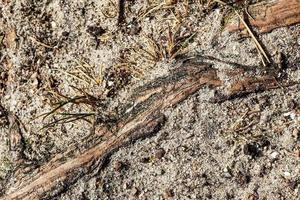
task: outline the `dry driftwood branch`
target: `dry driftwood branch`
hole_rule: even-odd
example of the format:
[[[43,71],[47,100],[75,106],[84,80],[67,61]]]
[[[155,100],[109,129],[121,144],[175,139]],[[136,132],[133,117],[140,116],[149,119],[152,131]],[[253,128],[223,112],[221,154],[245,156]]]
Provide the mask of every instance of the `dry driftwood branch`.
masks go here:
[[[100,169],[105,159],[120,147],[140,138],[148,136],[158,131],[158,130],[165,120],[163,113],[166,108],[171,107],[184,100],[204,86],[217,87],[225,87],[223,82],[218,78],[216,69],[212,68],[209,64],[188,62],[173,70],[168,76],[158,78],[148,84],[135,89],[127,104],[123,106],[123,113],[116,122],[108,126],[104,124],[97,131],[97,135],[101,135],[106,139],[98,141],[95,145],[76,155],[71,153],[59,154],[48,163],[38,169],[35,174],[24,176],[25,171],[21,172],[23,176],[15,175],[16,181],[13,188],[11,188],[1,200],[18,199],[30,199],[52,197],[62,192],[84,175],[91,174],[95,171]],[[229,94],[224,98],[218,98],[218,102],[235,97],[241,94],[270,89],[278,87],[277,82],[271,77],[265,76],[258,78],[248,77],[242,78],[243,71],[237,69],[234,73],[239,79],[227,87]],[[83,140],[82,143],[89,141]]]
[[[249,20],[251,26],[256,27],[263,33],[268,32],[276,28],[292,25],[300,22],[300,0],[278,0],[274,1],[265,1],[257,4],[251,5],[248,9],[248,11],[251,16]],[[245,30],[245,26],[241,23],[236,23],[232,24],[228,24],[227,28],[230,32],[241,31]]]
[[[68,185],[73,183],[83,175],[92,171],[93,169],[101,167],[101,164],[106,157],[119,147],[129,142],[148,135],[152,133],[165,121],[162,113],[165,108],[172,106],[185,99],[205,85],[210,85],[215,87],[221,85],[221,81],[217,78],[216,70],[203,63],[202,65],[188,65],[175,70],[171,75],[157,79],[144,87],[137,88],[132,97],[134,103],[134,107],[125,106],[127,112],[115,124],[112,128],[103,127],[100,134],[105,135],[106,140],[87,150],[83,153],[72,158],[57,159],[44,167],[41,167],[39,173],[32,177],[16,180],[15,188],[1,199],[26,199],[41,198],[54,195]],[[63,155],[57,157],[64,157]]]

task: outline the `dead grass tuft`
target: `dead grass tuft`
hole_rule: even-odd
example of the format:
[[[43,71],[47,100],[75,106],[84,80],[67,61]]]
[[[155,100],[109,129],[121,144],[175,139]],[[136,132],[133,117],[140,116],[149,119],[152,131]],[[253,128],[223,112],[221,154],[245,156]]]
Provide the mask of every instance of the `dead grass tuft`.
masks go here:
[[[172,60],[180,56],[182,56],[188,52],[188,47],[190,42],[195,35],[195,33],[187,32],[183,31],[183,29],[178,25],[174,30],[170,26],[156,39],[150,35],[144,35],[142,40],[146,42],[142,46],[141,43],[136,43],[136,47],[133,48],[133,50],[139,57],[155,63],[165,60]]]

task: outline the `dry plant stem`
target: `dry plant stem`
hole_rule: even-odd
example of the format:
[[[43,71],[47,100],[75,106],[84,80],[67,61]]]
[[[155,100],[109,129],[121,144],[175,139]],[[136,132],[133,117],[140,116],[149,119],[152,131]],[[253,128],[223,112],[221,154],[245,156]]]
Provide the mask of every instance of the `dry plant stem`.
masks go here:
[[[29,38],[34,42],[46,48],[48,48],[53,49],[53,47],[51,46],[38,41],[38,40],[33,37],[30,36]]]
[[[247,31],[253,40],[255,44],[257,49],[258,49],[262,62],[264,65],[265,67],[266,65],[263,58],[262,59],[262,55],[266,60],[268,63],[272,63],[271,62],[261,45],[258,41],[255,36],[252,32],[250,28],[243,18],[238,12],[239,11],[235,10],[235,13],[239,18],[241,20]],[[215,0],[215,2],[217,2],[223,5],[227,5],[226,3],[220,0]],[[230,8],[235,9],[231,6],[228,7],[232,7]]]
[[[267,61],[269,63],[271,63],[267,55],[262,47],[258,41],[255,36],[252,32],[251,30],[245,21],[239,14],[237,11],[235,11],[237,16],[238,16],[246,28],[249,34],[253,40],[256,46],[259,50],[260,52],[264,57]],[[263,62],[264,64],[264,61]]]
[[[53,161],[45,167],[41,167],[40,171],[33,177],[18,179],[13,190],[7,193],[9,194],[1,199],[29,199],[49,197],[55,195],[68,185],[73,183],[84,175],[90,173],[95,169],[100,168],[104,159],[114,151],[127,143],[153,133],[164,122],[164,118],[162,112],[168,107],[174,106],[204,86],[209,85],[215,87],[220,86],[221,82],[216,75],[216,70],[205,64],[198,65],[189,65],[180,67],[167,77],[160,78],[145,86],[136,89],[133,94],[131,99],[132,104],[124,106],[124,111],[131,110],[120,117],[120,120],[116,122],[112,128],[102,127],[100,135],[104,135],[107,139],[88,149],[83,153],[72,158],[68,158]],[[59,155],[56,157],[64,157],[64,155]],[[131,107],[133,103],[135,106]]]

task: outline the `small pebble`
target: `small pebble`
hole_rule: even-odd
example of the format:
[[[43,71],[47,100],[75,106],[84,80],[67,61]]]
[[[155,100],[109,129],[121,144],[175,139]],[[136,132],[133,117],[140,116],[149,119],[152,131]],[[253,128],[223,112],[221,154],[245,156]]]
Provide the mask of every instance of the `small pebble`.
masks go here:
[[[155,158],[160,160],[161,159],[162,159],[165,154],[165,150],[163,149],[158,149],[155,153]]]
[[[291,173],[289,172],[284,172],[284,176],[286,177],[290,177],[291,175]]]
[[[224,174],[225,179],[226,178],[231,178],[232,177],[230,173],[226,172]]]
[[[240,185],[244,185],[248,184],[251,180],[251,179],[250,175],[240,172],[237,174],[236,180]]]
[[[149,157],[145,157],[141,158],[140,162],[145,163],[150,163],[151,162],[151,158]]]
[[[114,82],[112,81],[108,81],[107,83],[107,87],[108,86],[110,87],[114,85]]]
[[[296,108],[297,106],[297,102],[294,100],[290,100],[287,105],[290,110],[291,108],[291,110]]]
[[[169,189],[167,189],[165,190],[163,195],[165,199],[166,199],[170,198],[174,196],[174,194],[173,190]]]
[[[252,194],[248,196],[247,200],[256,200],[258,198],[254,197],[256,196]]]
[[[126,189],[127,190],[132,188],[134,181],[133,180],[130,180],[126,181],[123,185],[123,189]]]
[[[161,175],[165,174],[165,171],[162,169],[158,169],[156,173],[157,175]]]
[[[258,164],[254,164],[254,167],[253,165],[252,170],[253,174],[257,175],[258,177],[262,172],[262,167]]]
[[[127,165],[124,163],[120,161],[117,161],[114,166],[114,170],[118,172],[120,172],[125,168],[126,168]]]
[[[292,132],[292,136],[297,140],[299,140],[300,136],[300,132],[296,127]]]
[[[131,194],[133,196],[137,196],[139,194],[139,190],[135,187],[133,189],[132,187]]]
[[[296,157],[300,157],[300,150],[296,150],[295,149],[294,154]]]
[[[249,143],[251,144],[246,144],[245,143],[244,148],[243,150],[245,155],[249,155],[253,158],[254,158],[259,156],[261,152],[258,146],[258,144],[254,143]]]
[[[232,176],[229,171],[228,167],[224,168],[223,171],[224,173],[223,174],[225,178],[231,178]]]
[[[275,151],[276,152],[271,153],[270,155],[272,159],[277,159],[279,155],[279,153]]]
[[[57,26],[56,22],[52,21],[51,20],[51,24],[52,28],[56,28]]]

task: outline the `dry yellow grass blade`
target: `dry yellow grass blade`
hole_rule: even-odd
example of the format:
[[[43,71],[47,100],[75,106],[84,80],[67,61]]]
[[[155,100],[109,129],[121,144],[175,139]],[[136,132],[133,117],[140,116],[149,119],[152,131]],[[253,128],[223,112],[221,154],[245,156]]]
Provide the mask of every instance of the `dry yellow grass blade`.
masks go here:
[[[214,0],[214,2],[220,3],[222,5],[227,6],[233,9],[234,10],[236,15],[237,15],[244,25],[250,36],[253,40],[255,44],[257,49],[258,49],[259,55],[265,67],[266,65],[264,59],[269,63],[271,63],[271,62],[266,53],[259,42],[258,41],[248,25],[243,18],[234,7],[229,5],[223,1],[219,0]]]
[[[28,37],[34,42],[44,47],[51,49],[55,48],[51,46],[43,43],[39,41],[35,38],[31,36]]]
[[[251,30],[245,21],[240,15],[237,11],[235,11],[237,15],[240,19],[246,28],[251,37],[255,43],[256,47],[257,46],[261,53],[267,61],[269,64],[270,62],[270,61],[266,53],[259,42],[258,41],[255,36],[252,32]]]
[[[174,8],[174,6],[172,5],[167,5],[166,3],[162,3],[154,6],[152,6],[146,10],[144,14],[143,12],[140,17],[139,15],[139,19],[143,19],[149,15],[150,14],[154,12],[156,12],[162,9],[167,9]]]

